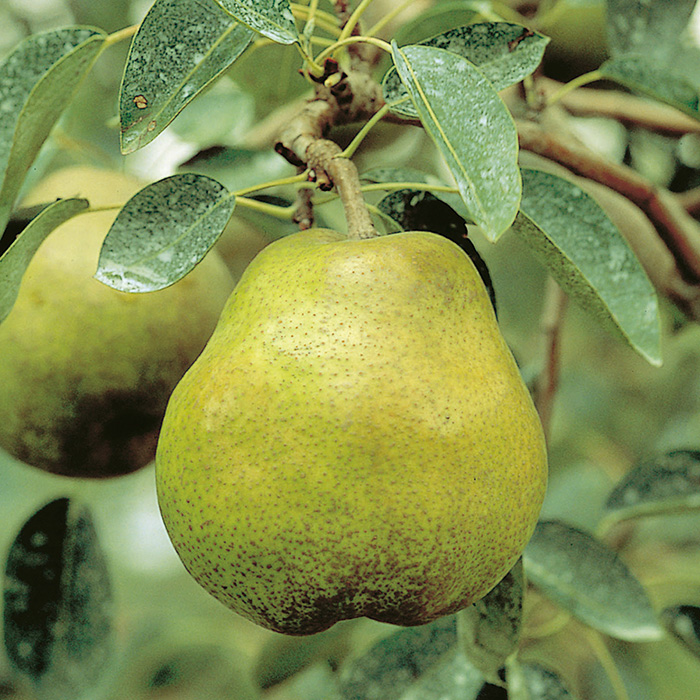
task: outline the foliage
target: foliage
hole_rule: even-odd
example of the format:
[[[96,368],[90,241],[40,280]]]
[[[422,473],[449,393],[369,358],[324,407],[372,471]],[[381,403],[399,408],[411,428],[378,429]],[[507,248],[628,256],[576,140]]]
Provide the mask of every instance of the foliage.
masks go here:
[[[362,621],[342,624],[311,642],[265,636],[203,603],[178,571],[148,578],[154,600],[172,602],[151,625],[158,633],[120,637],[120,629],[140,630],[138,595],[147,588],[125,562],[136,555],[103,535],[90,509],[107,512],[111,501],[122,504],[102,525],[123,535],[151,473],[91,486],[37,473],[2,456],[0,470],[26,502],[0,502],[9,514],[3,614],[6,661],[0,671],[34,697],[119,697],[127,667],[146,669],[133,697],[150,697],[167,687],[174,697],[252,697],[309,698],[529,698],[683,698],[700,678],[698,480],[700,265],[700,48],[688,29],[696,0],[542,0],[538,3],[461,0],[357,0],[157,0],[141,11],[127,2],[114,3],[103,25],[125,27],[111,34],[93,26],[96,10],[81,0],[62,5],[73,25],[46,28],[0,7],[0,20],[17,31],[0,66],[0,320],[10,313],[30,259],[53,229],[92,207],[84,198],[68,198],[23,210],[21,197],[42,174],[79,159],[136,171],[150,183],[124,203],[104,243],[95,278],[123,292],[144,294],[176,283],[226,237],[237,219],[265,230],[266,241],[318,222],[352,231],[358,206],[382,236],[401,230],[433,230],[459,243],[478,265],[534,396],[549,438],[552,481],[541,521],[519,564],[479,604],[424,627],[401,630]],[[558,83],[556,28],[572,13],[607,4],[603,60]],[[204,632],[161,630],[162,619],[187,607],[211,622]],[[185,657],[222,669],[199,686],[189,676],[203,673]],[[172,653],[172,636],[186,636],[197,653]],[[113,590],[127,591],[121,621],[112,608]],[[331,157],[313,155],[324,138],[338,145]],[[151,665],[151,636],[166,651]],[[592,56],[583,34],[577,42],[587,64]],[[247,643],[256,671],[237,654]],[[133,663],[125,649],[137,649],[143,666]],[[96,675],[96,659],[115,659]]]

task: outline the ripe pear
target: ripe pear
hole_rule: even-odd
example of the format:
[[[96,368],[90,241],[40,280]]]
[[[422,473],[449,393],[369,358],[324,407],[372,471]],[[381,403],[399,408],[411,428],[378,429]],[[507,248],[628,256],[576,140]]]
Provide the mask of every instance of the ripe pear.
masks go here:
[[[185,278],[165,290],[143,294],[121,293],[94,279],[101,244],[117,214],[118,209],[79,215],[54,230],[40,247],[24,275],[16,303],[0,329],[0,445],[17,459],[52,473],[83,477],[104,477],[122,475],[141,468],[153,460],[159,427],[172,389],[203,348],[210,335],[234,283],[221,258],[211,253]],[[33,191],[24,203],[28,206],[62,197],[87,197],[94,207],[123,203],[143,185],[125,174],[81,167],[58,171]]]
[[[171,539],[186,568],[205,589],[232,610],[274,631],[291,634],[317,633],[344,619],[363,616],[400,625],[418,625],[464,608],[488,592],[512,567],[532,534],[546,488],[546,452],[539,418],[496,322],[489,297],[472,262],[456,244],[431,232],[408,232],[358,241],[326,228],[295,233],[268,246],[249,265],[235,289],[206,348],[174,390],[166,412],[156,454],[156,480],[160,508]]]

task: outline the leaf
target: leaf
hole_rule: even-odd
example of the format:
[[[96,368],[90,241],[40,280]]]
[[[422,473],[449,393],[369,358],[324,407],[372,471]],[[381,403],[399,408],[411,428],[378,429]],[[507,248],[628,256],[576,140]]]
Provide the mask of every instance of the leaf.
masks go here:
[[[522,562],[520,558],[511,571],[483,598],[457,614],[457,624],[460,646],[467,658],[483,675],[487,681],[497,684],[502,682],[499,672],[505,665],[507,658],[517,650],[522,625],[524,578]]]
[[[465,58],[478,68],[491,83],[496,91],[500,91],[522,80],[540,65],[549,38],[527,29],[520,25],[503,22],[483,22],[455,28],[426,40],[419,44],[449,51]],[[383,81],[384,98],[387,103],[400,102],[391,110],[406,117],[418,118],[418,114],[413,104],[405,99],[408,95],[395,69],[391,68],[387,73]]]
[[[522,663],[513,658],[508,665],[506,675],[508,686],[508,700],[574,700],[574,697],[566,687],[561,679],[557,674],[537,663]]]
[[[194,268],[216,241],[230,218],[235,205],[235,199],[222,185],[208,177],[192,174],[178,174],[151,184],[132,197],[121,210],[106,237],[100,254],[96,279],[120,291],[131,292],[146,292],[159,290],[173,284]]]
[[[542,171],[522,169],[523,195],[521,210],[512,230],[526,242],[560,285],[576,302],[624,340],[653,365],[661,365],[659,308],[655,291],[645,272],[624,238],[596,201],[578,186],[570,181]]]
[[[399,696],[400,700],[476,700],[481,697],[480,693],[485,681],[481,674],[457,648],[449,652],[423,675],[417,678],[415,682],[403,693]]]
[[[5,570],[4,593],[4,642],[9,659],[15,667],[33,682],[38,697],[42,700],[60,700],[83,697],[94,687],[106,666],[111,646],[111,595],[108,573],[89,512],[64,497],[49,503],[34,514],[24,525],[10,547]]]
[[[2,288],[0,288],[0,322],[5,319],[10,312],[17,298],[22,278],[35,253],[48,235],[56,228],[79,212],[87,208],[90,203],[84,199],[65,199],[57,201],[43,209],[27,226],[0,258],[0,279],[2,279]]]
[[[362,181],[376,183],[390,183],[405,182],[422,183],[426,184],[430,183],[441,184],[435,177],[423,171],[409,167],[384,167],[382,168],[374,168],[363,172],[360,176]]]
[[[482,228],[489,239],[494,241],[512,224],[518,209],[521,193],[520,173],[517,166],[518,138],[512,117],[489,81],[466,59],[444,50],[426,46],[409,46],[399,49],[394,41],[391,47],[396,68],[416,107],[424,127],[441,152],[455,180],[461,196],[474,222]]]
[[[214,0],[157,0],[142,22],[131,44],[121,85],[120,98],[121,153],[130,153],[148,144],[169,125],[181,110],[236,60],[249,45],[254,33],[246,26],[236,21]]]
[[[89,70],[104,44],[105,35],[100,31],[84,27],[72,27],[34,34],[23,41],[5,58],[0,67],[0,232],[4,229],[26,173],[54,125],[71,100],[76,89]]]
[[[298,41],[299,37],[289,0],[216,0],[226,11],[254,30],[275,42],[283,44],[292,44]]]
[[[614,551],[588,534],[557,521],[544,521],[537,524],[534,534],[523,555],[526,575],[543,593],[588,625],[615,638],[633,642],[658,640],[663,634],[648,598],[642,586]]]
[[[353,659],[341,670],[340,681],[341,697],[345,700],[363,700],[367,698],[380,698],[384,700],[399,698],[422,676],[454,650],[457,637],[455,616],[448,616],[426,625],[402,629],[377,643],[360,656]]]
[[[605,520],[614,522],[643,516],[679,513],[700,510],[700,452],[692,450],[676,450],[641,463],[627,473],[610,494],[605,505],[606,513]]]
[[[661,620],[664,627],[690,651],[695,656],[700,658],[700,607],[689,605],[682,605],[666,608],[661,615]]]
[[[647,95],[657,100],[670,105],[695,118],[700,120],[700,105],[697,85],[694,85],[684,77],[654,63],[646,56],[629,55],[611,58],[602,64],[599,70],[603,77],[623,85],[636,92]]]

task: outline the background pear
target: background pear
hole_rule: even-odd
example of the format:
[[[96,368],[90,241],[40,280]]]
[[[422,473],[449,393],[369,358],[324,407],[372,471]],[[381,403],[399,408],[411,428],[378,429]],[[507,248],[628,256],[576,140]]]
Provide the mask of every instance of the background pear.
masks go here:
[[[24,276],[16,304],[0,328],[0,445],[17,459],[53,473],[84,477],[118,476],[143,467],[153,459],[158,431],[169,395],[175,385],[206,344],[234,281],[218,255],[210,253],[187,277],[167,289],[145,294],[126,294],[110,288],[94,279],[101,244],[119,209],[76,216],[52,232],[38,250]],[[24,205],[50,202],[59,197],[86,197],[93,207],[122,204],[143,186],[138,180],[123,174],[85,166],[57,171],[30,193]]]
[[[272,630],[293,634],[317,633],[341,619],[363,616],[401,625],[418,625],[463,608],[489,591],[514,564],[532,533],[546,487],[546,452],[539,418],[496,323],[489,297],[473,264],[457,245],[433,233],[405,233],[354,241],[335,231],[319,229],[294,234],[265,247],[242,275],[205,350],[178,385],[168,405],[155,461],[160,508],[172,541],[187,569],[205,589],[233,610]]]

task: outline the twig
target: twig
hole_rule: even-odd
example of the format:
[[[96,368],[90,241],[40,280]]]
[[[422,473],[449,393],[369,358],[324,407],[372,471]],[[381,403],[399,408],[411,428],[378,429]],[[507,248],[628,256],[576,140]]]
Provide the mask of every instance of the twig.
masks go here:
[[[541,324],[545,361],[543,368],[536,380],[534,388],[534,401],[540,417],[546,440],[549,438],[554,401],[559,384],[561,347],[561,331],[568,303],[568,297],[553,279],[549,278],[547,284],[547,289]]]

